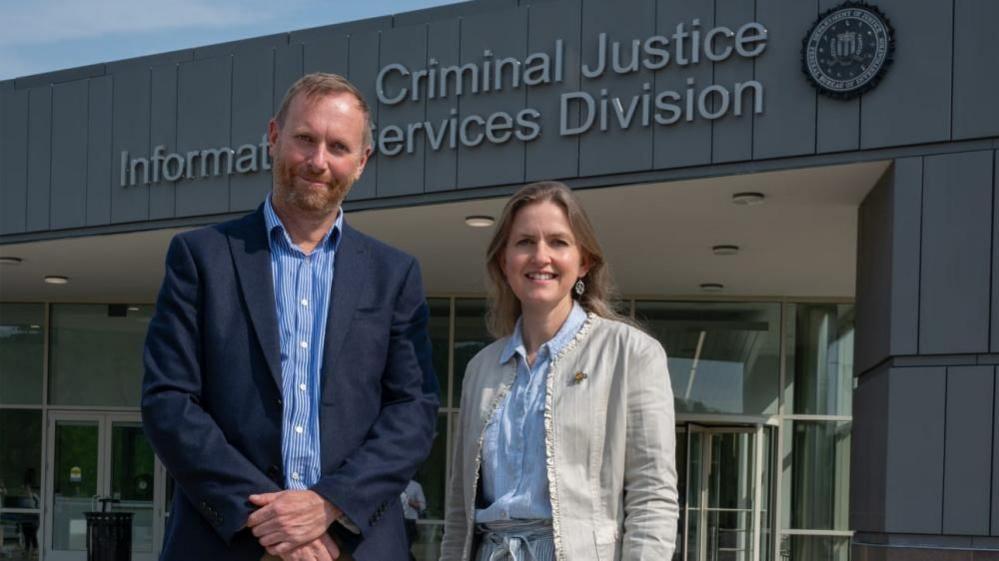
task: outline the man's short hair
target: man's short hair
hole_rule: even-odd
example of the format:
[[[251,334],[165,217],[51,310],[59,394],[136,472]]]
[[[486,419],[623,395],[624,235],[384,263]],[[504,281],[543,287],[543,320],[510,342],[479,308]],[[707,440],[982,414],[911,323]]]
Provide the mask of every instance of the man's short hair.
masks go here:
[[[358,89],[344,77],[337,74],[316,72],[307,74],[296,81],[286,92],[275,118],[279,126],[283,126],[292,100],[300,94],[309,100],[342,93],[348,93],[355,97],[364,115],[365,121],[363,136],[363,148],[370,148],[373,143],[371,128],[371,115],[369,107]]]

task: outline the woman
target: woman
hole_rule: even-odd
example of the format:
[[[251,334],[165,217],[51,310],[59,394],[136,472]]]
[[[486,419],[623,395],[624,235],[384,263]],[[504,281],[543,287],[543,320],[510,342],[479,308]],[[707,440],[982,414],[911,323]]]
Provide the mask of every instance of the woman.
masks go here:
[[[675,433],[672,396],[665,353],[658,342],[621,319],[609,305],[610,277],[591,224],[572,192],[561,183],[545,182],[525,186],[507,203],[486,254],[490,289],[489,329],[500,339],[478,353],[467,367],[461,401],[460,423],[456,435],[442,547],[442,561],[669,560],[673,552],[678,511],[674,451]]]

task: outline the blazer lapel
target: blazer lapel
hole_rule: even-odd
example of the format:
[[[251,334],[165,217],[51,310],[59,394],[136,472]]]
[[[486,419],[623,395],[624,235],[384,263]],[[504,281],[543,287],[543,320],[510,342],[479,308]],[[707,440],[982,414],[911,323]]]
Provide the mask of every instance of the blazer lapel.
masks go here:
[[[282,378],[280,360],[280,347],[271,264],[271,257],[262,206],[254,213],[243,219],[229,231],[228,238],[240,287],[256,334],[271,374],[278,388],[282,387]]]
[[[323,362],[323,372],[321,385],[325,388],[328,373],[332,371],[333,364],[343,345],[358,303],[366,286],[366,280],[370,279],[368,256],[365,240],[351,227],[344,224],[341,243],[335,259],[333,284],[325,335]]]

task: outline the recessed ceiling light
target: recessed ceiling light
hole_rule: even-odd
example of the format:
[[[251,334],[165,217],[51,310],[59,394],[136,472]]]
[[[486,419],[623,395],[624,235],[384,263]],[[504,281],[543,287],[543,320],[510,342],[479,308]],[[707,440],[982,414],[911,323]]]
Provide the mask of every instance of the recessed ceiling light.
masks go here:
[[[724,289],[724,285],[720,283],[701,283],[700,286],[701,290],[705,292],[719,292]]]
[[[128,306],[127,310],[131,312],[136,312],[140,311],[140,307],[138,306]]]
[[[14,257],[0,257],[0,265],[17,265],[23,262],[22,258]]]
[[[715,255],[722,256],[727,256],[739,254],[740,248],[738,245],[728,244],[723,244],[721,245],[716,245],[712,247],[712,250]]]
[[[65,276],[53,275],[49,275],[44,277],[44,282],[49,284],[62,285],[68,284],[69,278]]]
[[[496,220],[492,217],[487,215],[470,215],[465,218],[466,225],[475,228],[484,228],[493,226]]]
[[[739,205],[750,206],[757,205],[763,203],[766,198],[764,194],[757,192],[742,192],[732,195],[732,202]]]
[[[41,327],[40,325],[36,324],[31,324],[30,327],[32,329],[40,329]]]

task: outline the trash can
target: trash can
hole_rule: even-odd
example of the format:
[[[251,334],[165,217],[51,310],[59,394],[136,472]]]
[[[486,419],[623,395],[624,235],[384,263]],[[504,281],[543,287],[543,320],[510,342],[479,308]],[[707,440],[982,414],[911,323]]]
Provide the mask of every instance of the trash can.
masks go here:
[[[100,499],[103,509],[99,512],[85,512],[87,523],[87,561],[131,561],[132,523],[133,512],[107,512],[108,504],[120,502],[115,499]]]

